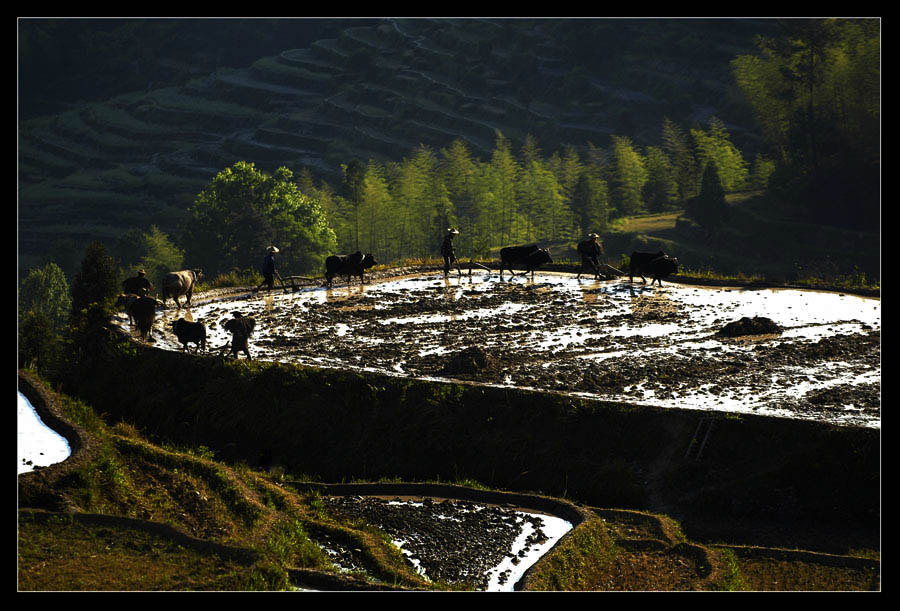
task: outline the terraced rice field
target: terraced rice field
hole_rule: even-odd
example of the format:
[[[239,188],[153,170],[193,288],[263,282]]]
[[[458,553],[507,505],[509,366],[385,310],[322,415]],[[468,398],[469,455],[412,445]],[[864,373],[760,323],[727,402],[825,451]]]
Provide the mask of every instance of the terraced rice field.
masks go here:
[[[576,279],[574,275],[550,272],[500,281],[496,274],[483,273],[446,279],[440,274],[409,275],[332,288],[308,287],[288,294],[277,290],[270,295],[238,294],[204,301],[200,294],[191,309],[176,310],[171,304],[159,312],[154,340],[160,348],[180,349],[170,324],[181,316],[204,322],[210,336],[209,351],[226,345],[230,338],[221,326],[236,310],[257,320],[250,347],[254,358],[379,372],[401,376],[537,389],[593,398],[688,409],[752,413],[880,428],[881,366],[880,362],[881,300],[819,291],[701,287],[668,283],[660,288],[622,280],[603,282]],[[776,333],[730,337],[720,334],[726,324],[753,317],[767,318],[781,329]]]

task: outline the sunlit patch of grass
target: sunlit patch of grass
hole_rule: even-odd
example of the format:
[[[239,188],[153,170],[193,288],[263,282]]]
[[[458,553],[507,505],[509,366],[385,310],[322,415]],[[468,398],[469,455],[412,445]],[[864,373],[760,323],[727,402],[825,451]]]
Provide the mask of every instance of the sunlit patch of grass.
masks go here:
[[[711,588],[722,591],[745,591],[749,589],[741,573],[738,560],[733,551],[724,549],[717,552],[722,570],[721,577],[717,579]]]
[[[765,557],[739,557],[737,562],[745,589],[757,591],[872,591],[880,589],[880,571],[876,568],[837,566],[810,561],[806,562],[795,559],[781,559]]]
[[[17,588],[23,591],[92,591],[115,590],[124,591],[225,590],[254,589],[253,574],[246,565],[234,560],[224,559],[213,552],[202,552],[187,548],[171,540],[145,531],[121,527],[83,524],[66,517],[53,517],[43,523],[29,519],[25,514],[20,514],[19,524]],[[258,586],[269,585],[257,578]]]
[[[530,585],[530,589],[545,591],[589,591],[603,589],[605,575],[612,566],[612,560],[621,552],[610,537],[607,529],[602,520],[595,518],[579,526],[548,555],[544,563],[537,566]]]
[[[269,531],[266,543],[266,550],[271,557],[282,565],[295,567],[324,569],[332,567],[331,563],[323,549],[310,540],[302,522],[295,518],[285,517],[276,522]]]

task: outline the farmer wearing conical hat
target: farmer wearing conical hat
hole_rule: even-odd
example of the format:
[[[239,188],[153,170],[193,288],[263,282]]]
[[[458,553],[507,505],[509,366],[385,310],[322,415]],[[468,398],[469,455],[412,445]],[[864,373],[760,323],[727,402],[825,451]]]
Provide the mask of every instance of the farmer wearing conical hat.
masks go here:
[[[595,278],[599,278],[600,274],[600,269],[599,256],[605,253],[599,239],[599,235],[593,232],[587,235],[588,239],[578,243],[577,250],[581,258],[582,264],[577,277],[580,280],[581,273],[588,267],[593,270]]]
[[[124,294],[134,294],[140,296],[149,296],[154,289],[153,285],[147,277],[145,270],[140,269],[135,277],[128,278],[122,282]]]
[[[456,228],[448,228],[440,249],[441,254],[444,260],[444,275],[446,278],[449,274],[451,264],[456,262],[456,264],[459,276],[461,276],[461,271],[458,260],[455,254],[453,243],[453,238],[460,233]]]
[[[267,286],[267,290],[272,290],[274,286],[274,279],[276,276],[281,280],[280,274],[276,271],[275,260],[275,254],[279,252],[278,248],[274,246],[270,246],[267,250],[267,254],[264,261],[261,271],[264,278],[262,282],[253,290],[257,293],[264,284]]]

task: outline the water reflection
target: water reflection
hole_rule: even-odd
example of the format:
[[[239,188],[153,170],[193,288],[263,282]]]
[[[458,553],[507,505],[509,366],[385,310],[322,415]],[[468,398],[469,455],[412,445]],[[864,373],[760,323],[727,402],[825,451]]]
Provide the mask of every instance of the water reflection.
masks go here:
[[[332,302],[345,300],[360,296],[364,296],[366,291],[366,285],[359,284],[355,286],[349,285],[339,288],[324,288],[324,300],[327,302]]]
[[[17,392],[17,434],[18,474],[30,472],[36,467],[43,467],[62,462],[72,453],[67,440],[52,429],[46,426],[28,400],[22,393]]]

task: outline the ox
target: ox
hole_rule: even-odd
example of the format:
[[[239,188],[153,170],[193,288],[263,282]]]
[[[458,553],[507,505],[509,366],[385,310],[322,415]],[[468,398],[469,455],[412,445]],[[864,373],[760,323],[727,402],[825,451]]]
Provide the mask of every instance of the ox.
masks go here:
[[[116,302],[116,306],[123,309],[128,316],[129,322],[134,327],[134,320],[131,311],[131,306],[139,297],[139,295],[131,293],[119,295]]]
[[[678,272],[678,259],[669,257],[662,251],[655,253],[633,252],[630,259],[629,266],[630,282],[633,282],[634,275],[640,275],[644,283],[646,283],[645,273],[652,276],[651,287],[654,282],[658,282],[660,287],[662,286],[662,279]]]
[[[325,276],[326,286],[331,287],[334,276],[345,276],[349,286],[352,276],[359,276],[361,285],[364,281],[364,270],[373,267],[377,263],[372,254],[368,253],[364,255],[359,251],[349,255],[332,255],[327,258],[325,262],[326,268]]]
[[[504,269],[508,268],[511,275],[515,275],[512,268],[513,264],[525,266],[526,270],[522,275],[526,275],[530,272],[533,280],[535,269],[546,263],[552,263],[552,258],[547,249],[542,249],[535,245],[528,246],[516,246],[501,248],[500,253],[501,262],[500,265],[500,277],[502,281]]]
[[[166,300],[171,297],[175,302],[178,309],[182,308],[178,298],[183,295],[186,296],[186,305],[190,305],[190,302],[193,291],[199,281],[204,277],[200,270],[183,270],[181,271],[171,272],[165,275],[162,281],[162,300],[165,305]]]
[[[152,326],[155,320],[156,314],[156,309],[160,304],[159,300],[149,297],[145,297],[132,295],[125,298],[134,297],[134,299],[129,299],[126,307],[126,311],[130,319],[139,332],[142,339],[145,340],[152,339]]]
[[[173,331],[185,351],[189,351],[188,343],[196,343],[198,351],[206,351],[206,328],[201,322],[189,322],[182,317],[172,323]]]

